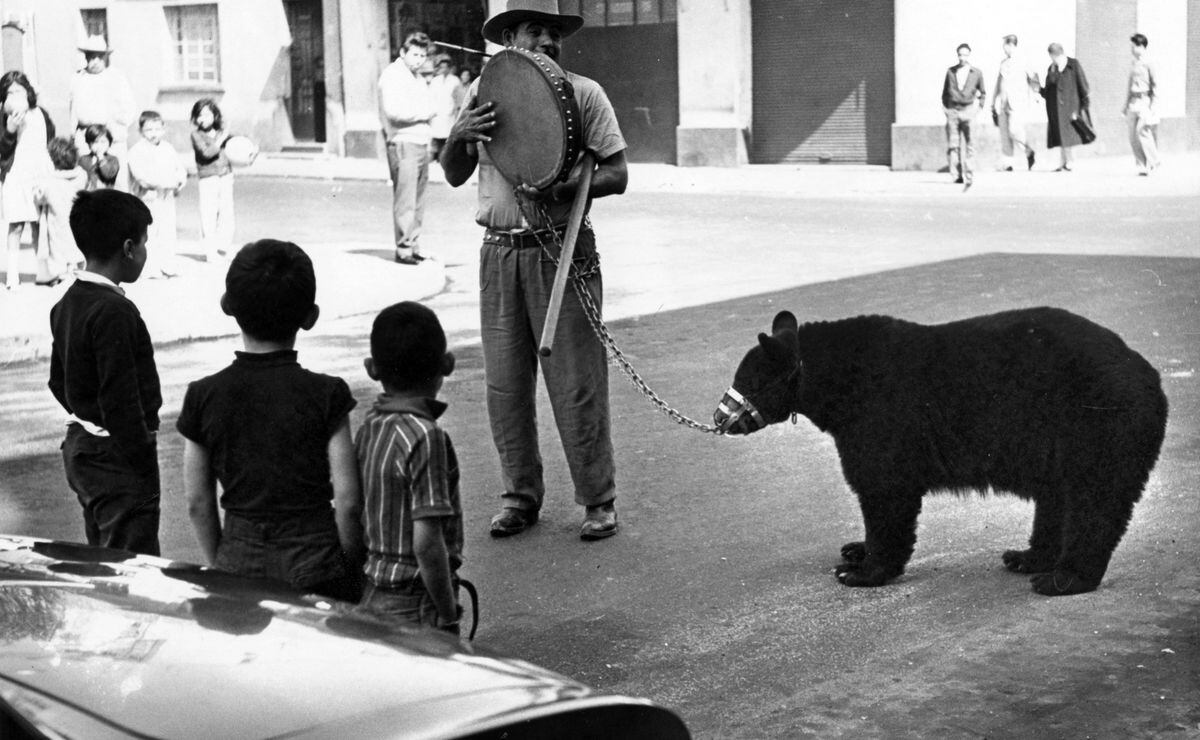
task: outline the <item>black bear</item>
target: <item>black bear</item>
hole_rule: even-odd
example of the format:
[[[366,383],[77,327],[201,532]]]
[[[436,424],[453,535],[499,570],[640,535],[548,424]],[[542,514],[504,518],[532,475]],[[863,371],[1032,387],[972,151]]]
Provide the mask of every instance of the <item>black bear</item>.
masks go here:
[[[781,311],[774,319],[771,335],[762,334],[738,367],[733,384],[713,416],[719,431],[744,435],[799,413],[834,438],[846,481],[860,500],[866,541],[844,544],[837,577],[848,586],[879,586],[900,575],[913,552],[922,497],[928,492],[1003,491],[1036,503],[1029,549],[1004,551],[1002,561],[1010,571],[1032,574],[1033,590],[1052,597],[1096,590],[1155,464],[1165,434],[1167,403],[1157,371],[1113,332],[1066,310],[1045,307],[1009,311],[938,325],[923,325],[885,316],[866,316],[799,326],[793,314]]]

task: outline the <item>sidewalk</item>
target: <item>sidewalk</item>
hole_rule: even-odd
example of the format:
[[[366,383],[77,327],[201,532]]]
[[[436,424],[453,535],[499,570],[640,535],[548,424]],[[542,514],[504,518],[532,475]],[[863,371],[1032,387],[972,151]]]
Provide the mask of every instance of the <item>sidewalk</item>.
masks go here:
[[[1145,198],[1200,195],[1200,152],[1172,153],[1164,166],[1151,177],[1136,177],[1131,157],[1079,157],[1076,173],[1054,174],[1041,161],[1033,172],[998,173],[980,170],[975,186],[966,194],[942,172],[894,172],[880,166],[754,165],[738,168],[683,168],[660,164],[631,164],[628,196],[747,195],[764,198],[840,200],[858,198],[896,198],[898,205],[924,199],[945,203],[964,198],[997,200]],[[157,344],[237,334],[236,323],[220,312],[217,302],[223,288],[224,266],[201,263],[199,244],[184,242],[179,247],[187,269],[171,280],[141,280],[127,287],[129,296],[137,303]],[[322,284],[355,285],[355,290],[321,295],[322,321],[371,313],[398,300],[425,300],[442,292],[448,280],[443,264],[430,260],[417,267],[397,265],[330,243],[331,249],[309,250]],[[50,347],[48,312],[67,286],[49,289],[28,284],[13,291],[0,291],[0,365],[47,357]],[[264,156],[240,172],[241,177],[387,181],[387,170],[383,161],[284,156]],[[23,248],[21,270],[25,281],[32,281],[35,268],[33,249]],[[433,166],[430,180],[439,181],[442,172]]]

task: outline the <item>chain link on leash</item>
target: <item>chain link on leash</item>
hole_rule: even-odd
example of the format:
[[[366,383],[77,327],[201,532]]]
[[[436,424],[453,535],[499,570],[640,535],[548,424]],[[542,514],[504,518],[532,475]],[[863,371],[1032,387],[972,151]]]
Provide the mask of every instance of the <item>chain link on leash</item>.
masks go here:
[[[638,391],[659,411],[676,423],[704,433],[723,434],[716,426],[695,421],[671,406],[650,388],[618,346],[613,335],[602,319],[601,310],[587,286],[586,279],[599,270],[598,260],[580,270],[572,270],[571,283],[584,308],[585,315],[596,336],[603,346],[610,361],[618,366]],[[533,233],[546,259],[557,267],[559,261],[547,246],[535,225]],[[552,224],[547,211],[539,204],[529,204],[535,206],[539,220],[525,218],[531,224]],[[549,227],[550,241],[562,252],[561,238],[555,228]],[[514,190],[523,214],[529,201]]]

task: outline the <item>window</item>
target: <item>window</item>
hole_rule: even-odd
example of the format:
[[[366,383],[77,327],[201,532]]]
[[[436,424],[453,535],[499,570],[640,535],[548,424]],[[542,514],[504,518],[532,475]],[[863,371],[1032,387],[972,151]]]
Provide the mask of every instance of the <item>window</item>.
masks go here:
[[[587,25],[592,27],[607,26],[643,25],[676,22],[676,8],[677,0],[560,0],[561,12],[582,15]]]
[[[215,83],[220,82],[219,48],[217,4],[168,6],[164,8],[171,39],[171,48],[174,59],[176,82],[182,84]]]
[[[107,41],[107,14],[106,9],[81,9],[80,13],[84,28],[86,37],[97,36],[104,37]]]

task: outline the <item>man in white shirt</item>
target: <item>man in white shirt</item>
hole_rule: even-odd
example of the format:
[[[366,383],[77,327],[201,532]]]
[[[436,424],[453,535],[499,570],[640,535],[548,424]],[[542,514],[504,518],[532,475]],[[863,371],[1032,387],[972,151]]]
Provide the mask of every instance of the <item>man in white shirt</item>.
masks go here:
[[[993,101],[993,118],[999,128],[1004,163],[1002,169],[1006,171],[1013,171],[1013,158],[1017,146],[1024,151],[1028,170],[1032,169],[1035,159],[1034,150],[1027,140],[1026,128],[1030,99],[1031,77],[1033,77],[1032,85],[1037,89],[1036,75],[1029,72],[1016,54],[1018,37],[1010,34],[1003,37],[1003,49],[1005,57],[1000,63]]]
[[[1145,35],[1137,33],[1130,37],[1133,58],[1128,81],[1127,97],[1122,112],[1126,117],[1131,147],[1135,157],[1140,175],[1145,176],[1157,168],[1160,162],[1157,147],[1157,126],[1159,118],[1154,108],[1157,84],[1155,70],[1146,56],[1148,40]]]
[[[130,85],[122,73],[109,67],[109,58],[112,52],[103,36],[95,35],[89,37],[78,47],[85,57],[85,66],[73,76],[69,91],[69,119],[78,152],[81,156],[90,152],[84,137],[84,130],[91,124],[103,124],[111,134],[112,143],[109,151],[121,164],[114,187],[128,192],[127,152],[127,140],[130,126],[135,119],[137,113]]]
[[[418,72],[426,60],[431,42],[427,34],[415,31],[406,37],[398,58],[384,70],[378,81],[381,120],[387,148],[387,157],[393,192],[393,213],[395,244],[395,262],[408,265],[418,265],[424,258],[420,253],[418,245],[424,211],[424,202],[428,175],[431,122],[435,111],[428,83]]]

